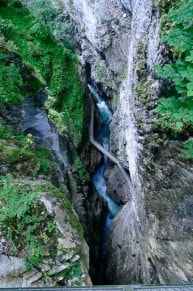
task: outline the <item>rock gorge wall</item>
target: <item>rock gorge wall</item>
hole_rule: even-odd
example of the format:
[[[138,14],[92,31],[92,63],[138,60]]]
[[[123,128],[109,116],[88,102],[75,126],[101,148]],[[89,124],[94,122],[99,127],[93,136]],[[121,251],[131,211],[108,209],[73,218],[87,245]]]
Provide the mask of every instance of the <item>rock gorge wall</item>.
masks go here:
[[[111,284],[123,284],[139,282],[148,283],[183,283],[193,279],[193,257],[192,253],[193,245],[193,219],[192,215],[193,193],[193,169],[191,164],[183,159],[180,149],[182,142],[171,136],[166,135],[155,126],[156,117],[155,106],[160,92],[165,93],[169,88],[155,79],[153,71],[153,64],[162,63],[166,52],[164,48],[159,46],[159,20],[160,16],[158,4],[152,0],[133,0],[127,1],[111,0],[107,1],[103,0],[75,0],[63,1],[64,7],[74,29],[74,38],[78,46],[77,50],[80,62],[86,73],[102,93],[108,97],[115,112],[111,125],[111,150],[122,163],[129,170],[135,193],[128,193],[129,200],[115,219],[111,233],[107,271],[107,282]],[[113,174],[117,171],[112,167],[110,180],[113,181]],[[119,195],[120,189],[113,190]],[[113,185],[108,188],[113,189]]]
[[[25,208],[30,203],[23,200],[20,206],[21,201],[15,194],[17,190],[21,196],[28,195],[36,191],[36,196],[33,197],[34,209],[39,209],[38,217],[44,216],[46,223],[41,218],[38,222],[38,229],[40,233],[37,230],[36,214],[31,207],[25,214],[16,215],[12,208],[7,207],[8,203],[2,204],[5,200],[1,195],[0,255],[0,287],[46,287],[92,285],[88,272],[89,266],[89,251],[88,246],[83,236],[83,230],[78,218],[70,202],[66,197],[68,193],[66,178],[60,179],[58,172],[59,165],[63,170],[64,176],[71,162],[69,156],[66,155],[65,149],[70,147],[68,138],[58,134],[56,129],[48,119],[44,107],[44,102],[48,95],[42,85],[35,89],[33,80],[39,83],[33,69],[22,61],[21,56],[9,51],[3,51],[7,59],[7,64],[9,61],[19,67],[28,93],[23,104],[15,105],[8,104],[0,105],[0,121],[1,127],[0,150],[0,188],[1,194],[6,191],[6,197],[10,195],[14,202],[14,209],[21,207]],[[30,141],[31,149],[24,144],[21,139],[17,140],[17,135],[21,135],[24,131],[32,134],[37,138],[46,146],[53,150],[53,158],[58,166],[56,170],[50,159],[49,161],[50,167],[52,164],[52,171],[44,173],[35,170],[36,165],[40,169],[41,160],[37,160],[39,149],[33,141]],[[7,174],[14,176],[9,182],[6,189],[6,184],[2,179]],[[56,178],[61,181],[63,193],[51,183],[56,184]],[[34,257],[33,265],[27,267],[27,261],[30,255],[31,250],[31,258]],[[43,256],[41,261],[37,262],[38,254],[41,245]],[[6,131],[7,137],[3,135],[2,126],[6,126]],[[2,224],[2,218],[7,211],[8,214]],[[35,106],[35,100],[39,102],[39,106]],[[9,190],[15,189],[10,194]],[[47,154],[43,152],[44,157]],[[52,228],[48,231],[50,225]],[[50,240],[48,233],[50,232]],[[12,220],[10,223],[10,216]],[[27,222],[25,225],[25,218]]]

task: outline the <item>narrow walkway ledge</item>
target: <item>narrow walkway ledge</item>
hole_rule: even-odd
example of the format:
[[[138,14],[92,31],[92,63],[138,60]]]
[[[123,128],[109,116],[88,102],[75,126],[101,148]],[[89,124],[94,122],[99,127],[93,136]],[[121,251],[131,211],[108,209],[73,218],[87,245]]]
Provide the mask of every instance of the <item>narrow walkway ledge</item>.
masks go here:
[[[193,291],[193,284],[185,284],[181,285],[170,285],[172,286],[166,285],[134,285],[106,286],[102,286],[82,287],[70,287],[56,288],[58,287],[52,288],[54,287],[46,288],[0,288],[0,291],[136,291],[140,290],[149,291],[165,291],[163,290],[170,291]]]

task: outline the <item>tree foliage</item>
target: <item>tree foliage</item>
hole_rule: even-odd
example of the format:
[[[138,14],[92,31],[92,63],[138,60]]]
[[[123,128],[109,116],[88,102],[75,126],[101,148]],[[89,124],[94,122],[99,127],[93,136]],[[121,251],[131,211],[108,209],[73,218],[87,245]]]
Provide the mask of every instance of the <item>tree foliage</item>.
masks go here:
[[[177,133],[182,133],[182,132],[193,128],[193,8],[193,0],[187,0],[186,3],[176,10],[169,10],[168,19],[171,23],[171,28],[164,36],[161,41],[169,46],[173,54],[173,62],[169,64],[165,64],[163,67],[155,66],[157,71],[157,75],[162,78],[171,79],[175,86],[176,92],[175,96],[172,96],[168,98],[162,98],[159,100],[157,110],[161,115],[160,119],[163,127],[171,130]],[[184,149],[184,153],[187,158],[193,158],[193,152],[190,154],[192,140],[189,140]],[[185,153],[188,146],[188,154]]]

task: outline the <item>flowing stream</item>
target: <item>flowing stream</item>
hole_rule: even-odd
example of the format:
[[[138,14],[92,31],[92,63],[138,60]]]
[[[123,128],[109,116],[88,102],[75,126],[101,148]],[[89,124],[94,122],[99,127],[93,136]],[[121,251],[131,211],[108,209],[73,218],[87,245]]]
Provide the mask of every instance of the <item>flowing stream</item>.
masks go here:
[[[112,223],[113,220],[116,215],[120,209],[121,206],[117,203],[109,196],[106,193],[106,183],[104,177],[104,173],[108,158],[104,154],[103,158],[103,162],[101,166],[100,166],[92,178],[92,180],[95,186],[98,193],[107,201],[108,205],[108,211],[105,218],[104,229],[104,235],[102,245],[102,256],[105,256],[106,252],[109,233]],[[92,95],[94,96],[96,103],[97,108],[100,115],[103,123],[102,126],[102,130],[101,130],[99,135],[99,139],[101,143],[106,150],[108,150],[109,146],[109,140],[110,132],[109,123],[113,115],[113,113],[109,107],[107,103],[98,93],[94,87],[90,84],[88,84],[88,87]]]

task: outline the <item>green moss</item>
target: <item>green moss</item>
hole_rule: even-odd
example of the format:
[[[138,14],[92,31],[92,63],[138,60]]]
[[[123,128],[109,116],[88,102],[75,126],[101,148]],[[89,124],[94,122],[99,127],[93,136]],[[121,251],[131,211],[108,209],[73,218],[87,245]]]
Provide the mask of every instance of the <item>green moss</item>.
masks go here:
[[[113,96],[113,106],[116,110],[117,109],[120,103],[120,96],[121,95],[117,94]]]
[[[138,96],[140,101],[146,105],[147,105],[148,100],[148,96],[150,92],[150,89],[151,81],[147,80],[148,73],[147,70],[146,66],[147,50],[146,40],[144,39],[143,41],[139,41],[138,46],[138,60],[135,67],[135,74],[137,75],[138,81],[136,85],[134,86],[134,90]],[[140,124],[139,118],[136,119],[138,119],[137,123]]]
[[[56,234],[56,227],[50,214],[46,213],[45,209],[38,202],[36,189],[32,189],[27,185],[21,183],[19,184],[15,181],[10,174],[4,177],[0,177],[0,196],[1,202],[0,225],[2,233],[6,239],[10,242],[12,254],[22,256],[26,262],[26,266],[28,270],[33,266],[38,267],[42,261],[45,255],[45,253],[51,251],[51,249],[56,248],[57,235]]]
[[[101,59],[97,59],[96,63],[95,64],[95,69],[94,67],[96,76],[101,82],[105,83],[108,79],[108,74],[105,66],[104,65],[102,60]]]
[[[136,64],[136,66],[135,71],[138,76],[143,75],[144,75],[145,71],[146,63],[146,59],[144,58],[140,58]]]
[[[6,134],[1,133],[2,126],[0,123],[0,138],[4,137],[0,141],[0,154],[1,164],[11,165],[9,170],[16,176],[27,175],[36,176],[40,174],[51,175],[54,168],[53,164],[50,160],[50,150],[47,148],[38,145],[32,140],[31,136],[22,137],[20,136],[15,136],[12,132],[6,131]]]
[[[162,14],[165,13],[169,13],[167,12],[171,9],[174,9],[178,7],[181,4],[178,2],[182,2],[183,1],[176,0],[170,1],[172,0],[157,0],[157,3],[159,7]]]
[[[23,82],[21,74],[19,69],[17,65],[8,61],[7,59],[7,55],[4,53],[5,54],[1,54],[0,65],[0,73],[1,71],[0,78],[0,105],[9,103],[15,105],[19,105],[23,101],[23,97],[19,88],[23,85]]]
[[[68,199],[60,190],[51,184],[46,184],[43,188],[44,191],[47,191],[52,193],[52,195],[60,200],[61,205],[67,213],[67,215],[69,218],[69,222],[72,227],[72,228],[76,230],[81,242],[83,241],[83,231],[82,227],[78,218],[78,216],[76,216],[72,208],[71,202]]]
[[[158,151],[159,149],[164,147],[165,145],[166,147],[167,142],[168,141],[158,137],[151,137],[149,144],[150,148],[154,151]]]
[[[119,76],[120,76],[121,81],[123,81],[127,76],[127,72],[128,72],[127,68],[123,69],[122,69]]]
[[[64,113],[63,116],[64,124],[79,142],[81,138],[83,126],[83,93],[77,69],[77,60],[73,52],[59,44],[51,35],[49,29],[44,24],[39,21],[23,6],[15,8],[15,6],[7,6],[5,7],[1,7],[0,12],[1,21],[0,24],[0,30],[9,42],[14,44],[23,61],[33,68],[36,76],[30,81],[29,86],[30,86],[37,90],[46,84],[51,95],[55,99],[54,108],[56,111]],[[14,95],[12,99],[16,99]]]
[[[152,156],[146,156],[143,160],[143,162],[145,166],[148,170],[152,170],[154,165],[154,162]]]
[[[144,126],[142,118],[140,113],[138,111],[136,118],[136,122],[139,129],[142,130],[144,129]]]
[[[137,94],[139,98],[139,99],[142,103],[147,104],[148,100],[149,99],[147,99],[150,92],[150,89],[151,81],[147,81],[141,80],[143,81],[138,82],[134,88],[134,90]]]
[[[138,59],[135,68],[135,72],[137,75],[139,81],[146,80],[147,76],[146,59],[147,61],[147,41],[144,39],[143,41],[139,41],[138,46],[137,53],[138,51]]]
[[[82,161],[81,161],[80,157],[77,156],[77,157],[74,164],[75,165],[75,169],[76,169],[79,175],[83,180],[88,181],[90,177],[88,172],[87,172],[85,167]]]
[[[87,258],[83,250],[83,242],[84,238],[83,233],[83,229],[81,224],[77,216],[72,208],[71,202],[68,199],[59,189],[55,187],[51,184],[45,184],[47,185],[43,186],[43,190],[46,191],[46,190],[52,193],[53,196],[59,199],[62,207],[67,214],[69,220],[66,221],[67,224],[68,222],[77,233],[79,244],[76,248],[76,252],[80,255],[81,259],[81,260],[86,267],[87,265]],[[80,268],[81,269],[82,269],[81,265]]]
[[[17,135],[10,131],[9,130],[6,126],[0,123],[0,139],[10,139],[19,140],[23,140],[24,138],[24,136],[22,135]]]

